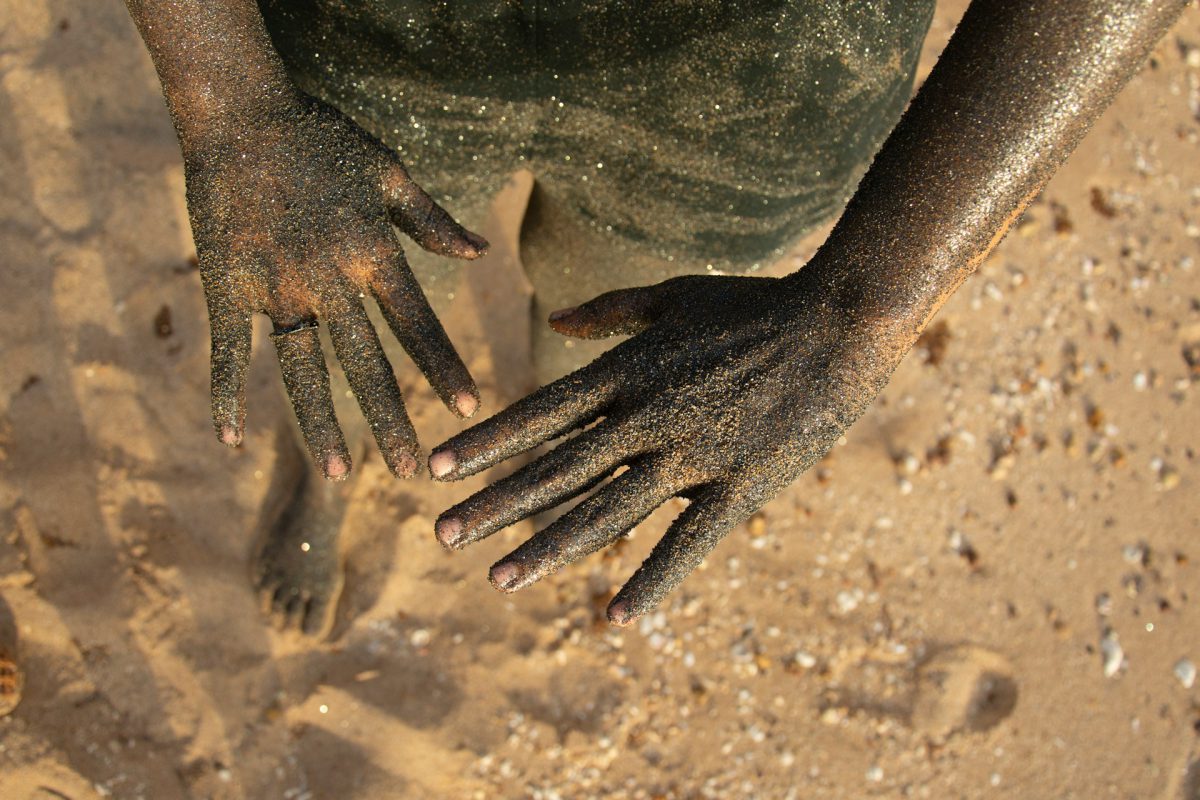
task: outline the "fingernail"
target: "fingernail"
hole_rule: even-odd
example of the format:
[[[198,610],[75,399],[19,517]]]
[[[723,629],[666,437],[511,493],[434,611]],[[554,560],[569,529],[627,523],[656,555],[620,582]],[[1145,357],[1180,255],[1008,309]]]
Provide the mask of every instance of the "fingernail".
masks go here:
[[[337,480],[346,477],[349,471],[349,465],[346,459],[339,455],[333,455],[328,457],[325,467],[325,473],[328,478]]]
[[[224,425],[221,430],[220,439],[223,443],[229,446],[238,446],[241,442],[241,435],[238,429],[232,425]]]
[[[471,232],[467,232],[466,237],[468,241],[474,248],[477,252],[478,255],[483,255],[489,247],[489,242],[485,239]]]
[[[503,562],[492,567],[489,574],[489,578],[492,584],[498,589],[506,592],[511,591],[521,577],[521,569],[517,564],[510,562]]]
[[[548,319],[552,322],[558,321],[573,314],[577,309],[579,307],[568,307],[551,312]]]
[[[467,418],[471,417],[478,408],[479,404],[478,399],[468,392],[462,391],[455,394],[455,406],[462,417]]]
[[[393,457],[392,470],[398,477],[406,479],[411,477],[418,471],[418,463],[415,457],[408,453],[401,453]]]
[[[461,519],[456,516],[444,516],[435,523],[435,534],[440,543],[447,548],[452,548],[457,544],[462,534],[463,526]]]
[[[448,475],[455,469],[456,463],[456,459],[452,450],[442,450],[432,454],[429,460],[429,467],[432,474],[435,478],[442,478]]]
[[[607,613],[610,623],[619,626],[626,626],[635,620],[631,612],[629,602],[625,600],[621,600],[610,605]]]

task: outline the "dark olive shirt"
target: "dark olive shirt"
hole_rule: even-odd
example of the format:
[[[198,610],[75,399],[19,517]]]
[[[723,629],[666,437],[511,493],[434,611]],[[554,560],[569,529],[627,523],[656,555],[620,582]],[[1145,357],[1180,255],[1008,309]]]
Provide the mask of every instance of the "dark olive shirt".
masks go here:
[[[766,259],[839,208],[910,97],[913,71],[934,7],[934,0],[811,0],[724,2],[693,0],[522,2],[499,0],[259,0],[276,44],[300,86],[339,107],[403,154],[419,181],[451,203],[467,194],[491,191],[516,168],[528,167],[550,192],[614,233],[657,254],[704,258],[724,267],[744,267]]]

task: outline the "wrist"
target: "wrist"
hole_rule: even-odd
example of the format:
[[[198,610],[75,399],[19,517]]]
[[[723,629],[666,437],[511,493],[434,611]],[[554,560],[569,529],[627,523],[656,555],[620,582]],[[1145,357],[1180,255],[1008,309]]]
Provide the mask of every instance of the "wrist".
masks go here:
[[[284,121],[294,117],[301,102],[301,94],[289,80],[271,80],[229,90],[220,83],[197,81],[165,91],[172,120],[186,161],[217,152],[244,151],[247,141],[261,141],[273,129],[285,127]]]
[[[781,279],[781,290],[791,303],[820,308],[826,324],[836,329],[841,337],[864,355],[870,354],[871,370],[881,369],[889,374],[914,344],[929,320],[954,289],[946,286],[938,287],[933,280],[914,285],[907,284],[888,271],[886,263],[875,263],[863,257],[853,258],[819,253],[800,270]]]
[[[266,80],[231,88],[219,81],[193,80],[169,88],[164,82],[164,90],[174,125],[184,148],[207,141],[234,140],[247,130],[261,130],[270,120],[279,118],[297,106],[298,92],[287,78]]]
[[[255,121],[294,105],[297,93],[271,41],[254,0],[125,0],[147,46],[179,136],[184,142],[216,133],[229,126],[253,127]]]

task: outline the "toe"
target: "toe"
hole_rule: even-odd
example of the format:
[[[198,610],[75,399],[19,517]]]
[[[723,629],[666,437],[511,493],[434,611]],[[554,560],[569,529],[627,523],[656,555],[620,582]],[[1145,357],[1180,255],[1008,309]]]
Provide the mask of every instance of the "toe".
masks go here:
[[[269,616],[272,612],[276,588],[273,584],[269,584],[264,580],[260,579],[257,588],[257,594],[260,613],[265,616]]]
[[[308,600],[306,607],[301,630],[306,635],[312,637],[321,637],[332,627],[332,608],[328,599],[314,596]]]
[[[307,592],[296,592],[288,603],[286,619],[284,625],[286,630],[299,633],[303,631],[305,621],[309,608],[311,597]]]

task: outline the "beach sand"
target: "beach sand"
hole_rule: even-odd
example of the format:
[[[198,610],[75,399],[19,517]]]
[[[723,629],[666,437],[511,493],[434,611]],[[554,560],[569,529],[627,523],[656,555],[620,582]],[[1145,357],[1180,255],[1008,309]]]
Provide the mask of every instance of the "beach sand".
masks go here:
[[[1200,790],[1200,462],[1200,14],[1194,5],[996,252],[949,303],[873,407],[821,464],[734,532],[660,610],[626,631],[606,626],[602,609],[680,507],[671,503],[620,545],[510,598],[488,586],[486,568],[533,530],[527,523],[459,554],[444,553],[431,532],[437,513],[483,484],[483,477],[452,485],[392,480],[376,453],[364,451],[343,532],[347,578],[333,635],[320,643],[275,632],[261,613],[248,574],[259,533],[287,487],[277,465],[295,445],[264,318],[257,327],[245,445],[234,451],[217,444],[209,422],[207,321],[187,223],[180,156],[148,57],[118,0],[3,0],[0,48],[0,595],[12,610],[25,682],[19,707],[0,720],[0,798],[827,798],[1137,798],[1197,800]],[[526,176],[506,188],[487,231],[495,252],[467,270],[445,320],[492,413],[530,390],[528,295],[514,252]],[[401,353],[393,361],[426,448],[460,429]],[[965,3],[940,6],[922,68],[925,75]],[[777,272],[798,268],[820,239],[808,239]]]

